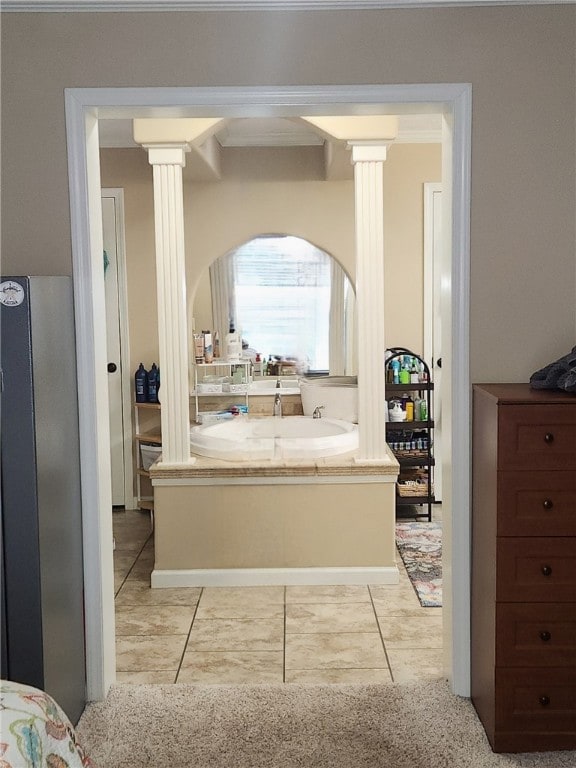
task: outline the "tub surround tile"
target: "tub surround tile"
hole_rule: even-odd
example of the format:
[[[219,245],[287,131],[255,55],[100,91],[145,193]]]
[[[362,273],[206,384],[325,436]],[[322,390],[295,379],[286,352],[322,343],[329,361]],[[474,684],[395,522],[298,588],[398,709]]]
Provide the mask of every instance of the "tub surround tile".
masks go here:
[[[285,677],[285,683],[316,684],[384,684],[393,682],[389,668],[383,669],[356,669],[352,668],[344,669],[333,668],[331,669],[293,669],[286,670]]]
[[[121,672],[136,671],[173,671],[175,676],[179,666],[186,643],[187,635],[168,635],[150,636],[134,636],[118,637],[116,641],[116,656],[117,670]]]
[[[319,633],[363,632],[378,632],[378,627],[372,606],[367,603],[347,603],[315,604],[310,603],[306,604],[288,604],[286,610],[286,624],[285,631],[292,634]]]
[[[405,649],[389,648],[388,656],[394,681],[400,683],[427,680],[440,679],[444,677],[443,666],[443,651],[439,649],[420,649],[416,652],[411,649]]]
[[[416,649],[441,649],[443,640],[442,631],[442,617],[434,615],[419,617],[406,616],[400,617],[379,617],[380,630],[387,650],[395,648]]]
[[[367,586],[343,585],[316,585],[312,586],[286,586],[286,604],[299,603],[371,603],[370,594]]]
[[[223,684],[250,684],[261,683],[266,684],[283,682],[283,651],[241,651],[205,652],[186,650],[177,680],[178,683]]]
[[[291,669],[366,668],[371,669],[387,669],[388,666],[379,633],[342,633],[338,634],[286,634],[285,662],[286,670]]]
[[[129,605],[116,607],[116,636],[153,635],[181,635],[189,632],[194,614],[194,608],[189,606],[141,605]]]
[[[284,620],[277,618],[266,618],[262,619],[195,619],[188,643],[188,649],[194,651],[249,651],[282,650],[284,643]]]
[[[194,587],[182,588],[171,588],[153,589],[149,586],[144,585],[139,582],[126,582],[120,590],[116,598],[116,606],[143,605],[189,606],[194,607],[197,605],[201,592],[201,588]]]

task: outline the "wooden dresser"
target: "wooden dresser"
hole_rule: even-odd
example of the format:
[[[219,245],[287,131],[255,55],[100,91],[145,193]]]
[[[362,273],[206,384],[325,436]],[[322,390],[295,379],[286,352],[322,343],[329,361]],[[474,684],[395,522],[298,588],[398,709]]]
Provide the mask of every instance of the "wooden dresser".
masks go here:
[[[472,700],[495,753],[576,749],[576,396],[553,391],[534,391],[524,384],[489,384],[474,386],[473,437],[472,606]]]

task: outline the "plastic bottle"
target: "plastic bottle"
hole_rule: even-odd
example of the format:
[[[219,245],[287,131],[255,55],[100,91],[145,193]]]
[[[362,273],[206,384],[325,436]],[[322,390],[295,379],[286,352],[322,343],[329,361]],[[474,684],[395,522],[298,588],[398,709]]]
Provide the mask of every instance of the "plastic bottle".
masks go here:
[[[214,334],[213,347],[213,357],[216,358],[220,358],[221,353],[220,350],[220,336],[218,331],[216,330]]]
[[[400,362],[398,358],[392,359],[391,365],[393,374],[392,381],[395,385],[400,383],[399,373],[400,375]]]
[[[226,357],[229,362],[239,362],[241,358],[242,348],[239,334],[235,332],[234,321],[230,321],[229,331],[226,338]]]
[[[155,363],[153,363],[147,377],[147,401],[151,403],[158,403],[158,369]]]
[[[420,373],[416,358],[412,358],[412,364],[410,370],[410,383],[418,383],[419,381]]]
[[[135,374],[135,401],[139,403],[147,402],[148,378],[148,374],[144,367],[142,362],[141,362]]]
[[[427,421],[428,419],[428,407],[426,399],[422,399],[420,405],[420,421]]]
[[[214,355],[213,352],[213,348],[212,335],[210,331],[206,330],[202,332],[204,337],[204,363],[212,363]]]

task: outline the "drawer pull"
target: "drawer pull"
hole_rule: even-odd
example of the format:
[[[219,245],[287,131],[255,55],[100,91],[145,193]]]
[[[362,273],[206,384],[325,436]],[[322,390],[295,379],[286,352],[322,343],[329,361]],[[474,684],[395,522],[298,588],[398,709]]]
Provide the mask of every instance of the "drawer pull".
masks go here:
[[[550,499],[545,499],[543,502],[543,507],[545,510],[549,510],[553,508],[553,501]]]
[[[547,642],[551,640],[551,633],[548,631],[544,631],[540,632],[540,638],[543,642]]]
[[[548,706],[550,703],[550,698],[547,696],[543,696],[539,697],[539,703],[544,707]]]
[[[550,576],[552,574],[552,570],[551,566],[547,565],[543,565],[541,569],[542,574],[546,577]]]
[[[554,434],[549,432],[545,434],[544,439],[544,440],[547,444],[551,444],[554,440]]]

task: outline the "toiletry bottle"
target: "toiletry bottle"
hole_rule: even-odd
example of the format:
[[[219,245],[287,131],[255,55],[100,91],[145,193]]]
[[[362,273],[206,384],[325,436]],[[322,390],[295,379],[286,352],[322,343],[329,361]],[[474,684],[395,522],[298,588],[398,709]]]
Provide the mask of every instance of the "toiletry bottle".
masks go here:
[[[426,399],[422,399],[420,405],[420,420],[423,421],[427,421],[428,419],[428,407]]]
[[[147,402],[148,374],[144,367],[142,362],[141,362],[135,375],[135,399],[137,403],[142,403]]]
[[[398,358],[393,359],[391,364],[392,368],[393,375],[392,379],[392,383],[399,384],[400,382],[399,373],[400,375],[400,362]]]
[[[202,364],[204,361],[204,337],[202,333],[193,333],[194,349],[195,364]]]
[[[399,380],[400,384],[406,384],[410,383],[410,372],[405,361],[402,365],[399,375]]]
[[[234,322],[231,319],[226,341],[226,357],[229,362],[239,362],[241,358],[241,342],[238,334],[235,330]]]
[[[158,403],[158,368],[154,362],[148,374],[147,381],[147,401],[151,403]]]
[[[216,358],[220,358],[221,353],[220,350],[220,336],[218,331],[216,330],[214,334],[213,347],[213,357]]]
[[[416,358],[412,358],[412,364],[410,370],[410,383],[419,383],[419,369],[417,363]]]
[[[409,395],[406,401],[405,405],[406,415],[406,421],[414,421],[414,403],[411,397]]]
[[[210,331],[206,330],[202,332],[204,337],[204,363],[213,363],[213,352],[212,335]]]

